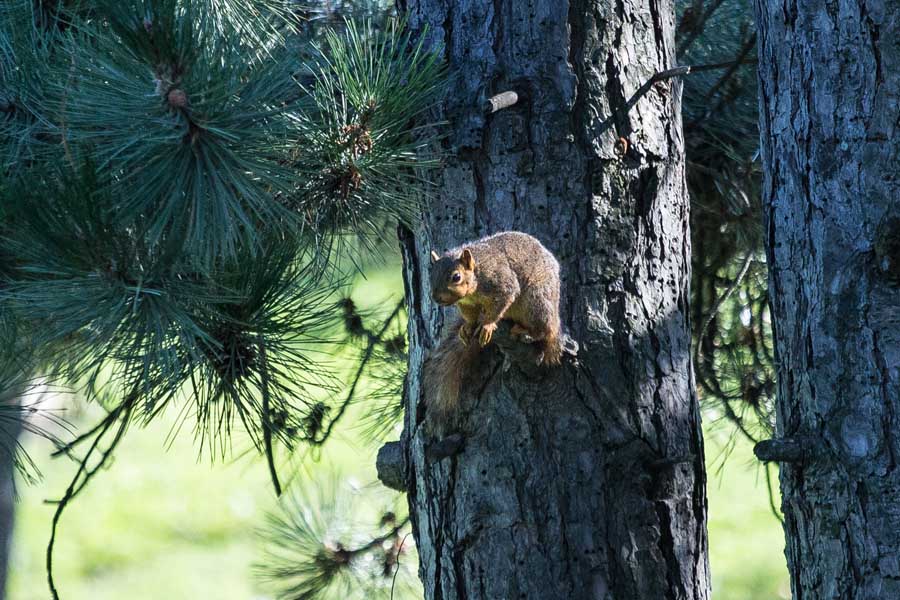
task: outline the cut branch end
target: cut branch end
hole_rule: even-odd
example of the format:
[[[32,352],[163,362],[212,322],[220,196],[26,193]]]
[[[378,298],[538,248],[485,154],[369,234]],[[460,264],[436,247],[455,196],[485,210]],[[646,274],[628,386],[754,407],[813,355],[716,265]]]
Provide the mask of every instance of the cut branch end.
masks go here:
[[[376,467],[378,478],[386,487],[403,492],[407,489],[406,485],[405,466],[401,443],[397,441],[387,443],[379,449],[376,460]]]
[[[754,446],[754,453],[759,460],[765,462],[796,463],[801,463],[805,462],[809,455],[811,447],[809,440],[803,437],[789,437],[785,438],[765,440],[761,441]]]

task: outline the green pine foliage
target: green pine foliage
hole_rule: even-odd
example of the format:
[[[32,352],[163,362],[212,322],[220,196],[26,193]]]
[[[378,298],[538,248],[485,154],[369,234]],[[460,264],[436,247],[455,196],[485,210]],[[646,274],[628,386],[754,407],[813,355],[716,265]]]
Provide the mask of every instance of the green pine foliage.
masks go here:
[[[358,28],[351,23],[344,35],[327,32],[316,61],[311,64],[311,83],[303,88],[308,102],[299,113],[295,124],[301,136],[295,145],[294,168],[310,176],[298,194],[297,207],[314,223],[337,223],[342,230],[377,236],[383,231],[386,219],[409,225],[417,218],[418,203],[407,191],[427,186],[421,175],[421,168],[429,166],[428,136],[410,136],[409,131],[421,111],[433,104],[435,88],[430,76],[437,66],[437,57],[412,41],[409,35],[393,31],[378,36],[371,28]],[[368,41],[374,37],[379,39],[374,46]]]
[[[51,50],[56,33],[55,29],[48,30],[38,26],[39,16],[32,11],[30,3],[25,0],[11,0],[0,4],[0,188],[4,187],[6,176],[21,166],[40,160],[51,160],[56,155],[60,154],[58,144],[49,143],[51,138],[60,134],[50,114],[48,98],[41,83],[49,78],[48,67],[54,59]]]
[[[708,414],[726,420],[727,427],[752,443],[771,436],[774,425],[774,360],[768,306],[761,206],[756,58],[756,30],[751,6],[742,0],[680,0],[678,4],[678,62],[689,65],[726,63],[722,68],[694,73],[684,79],[683,102],[688,187],[691,199],[692,257],[692,323],[694,330],[694,364],[699,389]]]
[[[383,493],[380,498],[370,490],[349,488],[335,472],[325,472],[312,482],[281,498],[279,509],[268,515],[263,533],[266,546],[263,558],[255,567],[256,577],[272,595],[280,600],[370,600],[421,597],[421,587],[416,577],[417,557],[404,502]]]
[[[106,463],[131,424],[145,424],[170,408],[193,418],[199,445],[213,456],[226,455],[239,435],[268,457],[274,487],[281,493],[276,463],[304,444],[322,445],[351,401],[361,377],[393,346],[401,357],[406,348],[387,327],[360,341],[340,325],[349,318],[340,294],[347,268],[378,247],[373,241],[392,223],[414,225],[424,188],[423,170],[434,166],[435,128],[424,115],[439,97],[444,67],[394,20],[344,25],[330,33],[297,18],[304,10],[288,0],[13,0],[0,7],[0,332],[4,391],[37,375],[72,388],[103,405],[108,415],[92,429],[59,444],[58,454],[72,456],[79,465],[71,485],[59,503],[53,533],[64,508]],[[324,357],[327,343],[359,347],[360,371],[346,386]],[[23,412],[8,400],[0,418]]]

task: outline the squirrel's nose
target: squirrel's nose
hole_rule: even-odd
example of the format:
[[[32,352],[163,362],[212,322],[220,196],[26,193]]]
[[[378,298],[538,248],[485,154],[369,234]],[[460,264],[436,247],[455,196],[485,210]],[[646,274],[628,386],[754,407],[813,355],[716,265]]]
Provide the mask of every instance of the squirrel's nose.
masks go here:
[[[432,294],[432,299],[438,304],[444,306],[447,304],[446,298],[445,298],[440,294],[436,292]]]

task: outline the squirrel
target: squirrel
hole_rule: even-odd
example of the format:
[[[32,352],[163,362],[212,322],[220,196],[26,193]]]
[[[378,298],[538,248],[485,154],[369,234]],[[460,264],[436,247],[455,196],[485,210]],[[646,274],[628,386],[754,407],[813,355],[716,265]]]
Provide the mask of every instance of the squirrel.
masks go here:
[[[560,291],[560,267],[555,257],[535,238],[525,233],[510,231],[492,235],[450,250],[442,255],[432,250],[430,278],[433,299],[442,306],[456,305],[461,318],[451,325],[424,365],[424,387],[429,410],[434,416],[434,422],[441,425],[449,421],[457,405],[463,377],[469,372],[481,348],[489,344],[500,320],[505,319],[512,322],[510,336],[523,342],[540,344],[541,353],[539,363],[547,367],[560,365],[563,349],[559,311]]]

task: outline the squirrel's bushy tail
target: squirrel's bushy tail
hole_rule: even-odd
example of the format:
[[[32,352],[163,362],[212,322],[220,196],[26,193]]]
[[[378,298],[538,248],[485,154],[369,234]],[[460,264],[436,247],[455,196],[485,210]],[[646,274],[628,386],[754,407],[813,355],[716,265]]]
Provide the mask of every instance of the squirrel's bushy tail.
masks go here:
[[[473,362],[481,350],[476,340],[466,346],[459,338],[459,330],[465,322],[460,318],[447,328],[437,347],[431,352],[424,365],[423,372],[424,393],[427,410],[427,418],[433,431],[442,431],[452,424],[459,412],[459,400],[463,377],[471,371]]]

